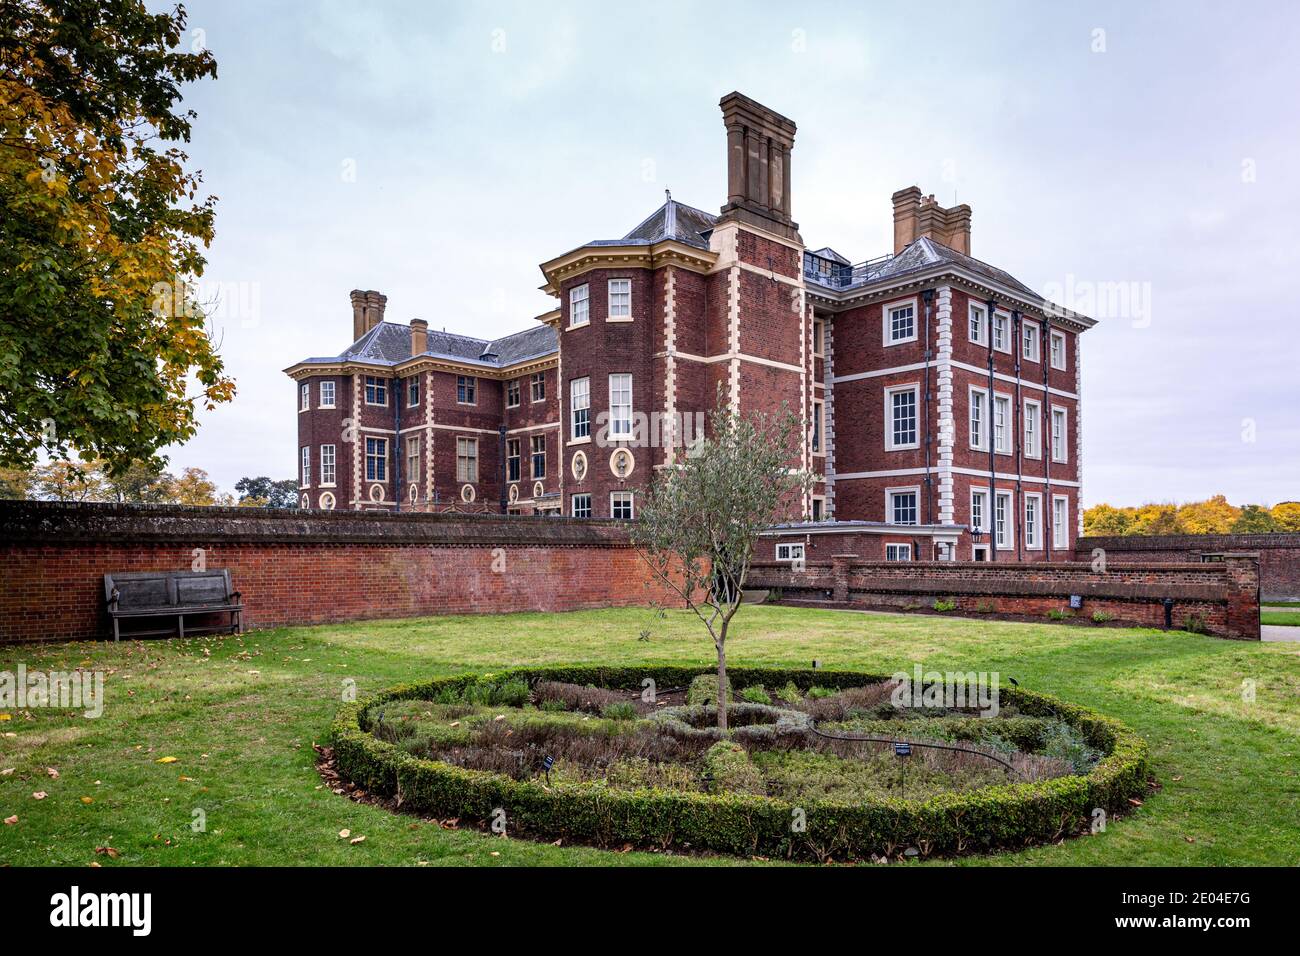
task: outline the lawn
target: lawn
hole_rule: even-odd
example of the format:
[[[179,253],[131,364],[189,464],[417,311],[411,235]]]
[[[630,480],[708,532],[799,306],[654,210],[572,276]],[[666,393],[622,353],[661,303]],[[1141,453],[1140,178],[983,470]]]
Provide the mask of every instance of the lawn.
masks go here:
[[[646,610],[378,621],[174,641],[0,647],[0,670],[93,668],[105,670],[105,714],[97,720],[50,710],[0,712],[0,773],[0,818],[18,815],[17,824],[0,826],[0,864],[123,865],[348,865],[659,864],[726,861],[557,847],[449,829],[346,800],[321,786],[313,752],[350,681],[362,696],[388,685],[430,676],[552,662],[708,662],[713,648],[694,621],[677,612],[660,622]],[[888,672],[920,662],[930,669],[997,671],[1027,687],[1071,699],[1126,722],[1147,740],[1162,788],[1141,809],[1097,835],[996,857],[962,859],[962,864],[1071,865],[1297,865],[1300,853],[1300,645],[1231,642],[1187,633],[864,614],[773,607],[745,607],[737,619],[728,653],[732,664],[823,664]],[[191,831],[195,809],[206,815],[206,832]],[[367,839],[355,844],[338,836],[343,828]],[[1243,683],[1253,682],[1254,702],[1243,700]],[[96,847],[113,847],[121,856],[96,855]]]
[[[1261,624],[1268,625],[1300,626],[1300,610],[1273,610],[1267,607],[1261,609]]]

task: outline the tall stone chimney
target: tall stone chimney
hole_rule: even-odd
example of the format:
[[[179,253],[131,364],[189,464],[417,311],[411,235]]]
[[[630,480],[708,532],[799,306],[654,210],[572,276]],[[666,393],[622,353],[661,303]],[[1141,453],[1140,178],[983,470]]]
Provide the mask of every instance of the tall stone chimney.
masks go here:
[[[412,319],[410,323],[411,333],[411,353],[412,357],[420,355],[427,351],[427,333],[428,325],[427,321],[420,319]]]
[[[797,223],[791,219],[791,154],[796,128],[793,121],[735,91],[720,100],[727,137],[728,177],[728,200],[721,210],[721,219],[748,223],[800,242]]]
[[[367,331],[383,321],[387,297],[374,290],[366,291],[367,315]]]
[[[913,186],[895,192],[892,197],[894,216],[894,254],[898,253],[913,241],[924,236],[966,255],[970,255],[970,237],[971,207],[964,204],[945,209],[935,201],[933,195],[925,196],[918,187]]]
[[[365,311],[366,307],[366,293],[361,290],[352,290],[350,296],[353,312],[353,341],[359,340],[367,331]]]

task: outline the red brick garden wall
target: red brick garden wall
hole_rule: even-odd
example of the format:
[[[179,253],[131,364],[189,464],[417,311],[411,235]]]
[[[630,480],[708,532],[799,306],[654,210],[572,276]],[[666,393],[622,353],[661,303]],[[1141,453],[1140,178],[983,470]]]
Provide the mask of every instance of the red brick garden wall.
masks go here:
[[[1103,572],[1094,572],[1089,564],[994,564],[986,562],[866,562],[848,555],[834,557],[830,562],[808,562],[801,570],[786,563],[755,563],[748,583],[751,588],[780,588],[783,598],[887,608],[894,607],[930,608],[937,599],[956,603],[956,612],[1044,617],[1052,610],[1068,610],[1070,595],[1079,595],[1082,605],[1071,613],[1078,619],[1088,621],[1099,610],[1116,622],[1161,628],[1165,620],[1164,599],[1173,599],[1172,618],[1174,628],[1185,628],[1192,617],[1200,621],[1210,634],[1238,639],[1259,640],[1259,571],[1254,557],[1226,557],[1216,564],[1112,564]]]
[[[1259,555],[1261,593],[1265,600],[1300,600],[1300,533],[1274,533],[1268,534],[1152,536],[1096,537],[1079,538],[1078,545],[1078,560],[1090,560],[1094,548],[1105,550],[1108,562],[1141,563],[1156,561],[1202,561],[1202,555],[1215,555],[1227,552],[1251,552]]]
[[[645,604],[671,596],[651,578],[619,524],[550,518],[341,512],[307,514],[291,511],[62,504],[0,501],[0,642],[53,641],[102,637],[105,633],[103,574],[114,572],[189,569],[199,548],[209,569],[228,568],[246,606],[245,626],[258,627],[437,614],[564,610]]]

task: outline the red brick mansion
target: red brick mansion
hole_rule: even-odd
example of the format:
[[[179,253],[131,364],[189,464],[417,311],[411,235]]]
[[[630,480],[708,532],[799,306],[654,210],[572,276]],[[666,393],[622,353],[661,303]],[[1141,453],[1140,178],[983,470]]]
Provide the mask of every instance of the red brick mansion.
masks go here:
[[[297,382],[299,478],[302,508],[464,510],[630,519],[654,470],[673,464],[720,388],[734,409],[772,413],[786,404],[807,422],[797,463],[819,479],[802,505],[804,520],[775,536],[775,558],[796,560],[824,534],[854,535],[887,560],[1070,560],[1081,525],[1080,334],[1095,322],[1047,301],[1009,274],[970,256],[970,207],[944,208],[913,186],[893,194],[893,254],[856,264],[829,248],[808,250],[791,215],[790,168],[794,122],[735,92],[721,99],[726,135],[728,195],[717,216],[671,199],[621,238],[589,242],[542,263],[544,286],[559,304],[533,328],[494,341],[430,330],[425,320],[387,321],[383,294],[354,290],[352,343],[338,355],[302,359],[285,371]]]

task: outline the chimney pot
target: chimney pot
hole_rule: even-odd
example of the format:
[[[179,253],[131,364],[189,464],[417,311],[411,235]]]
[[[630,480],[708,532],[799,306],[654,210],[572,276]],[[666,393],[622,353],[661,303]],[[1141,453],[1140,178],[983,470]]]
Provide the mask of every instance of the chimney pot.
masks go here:
[[[920,237],[928,237],[960,253],[969,255],[971,208],[965,204],[946,209],[936,202],[933,194],[923,195],[918,187],[913,186],[895,192],[892,197],[894,213],[894,255],[900,252],[908,245]]]
[[[367,330],[365,322],[366,294],[363,290],[353,290],[349,293],[353,312],[353,341],[360,339]]]

